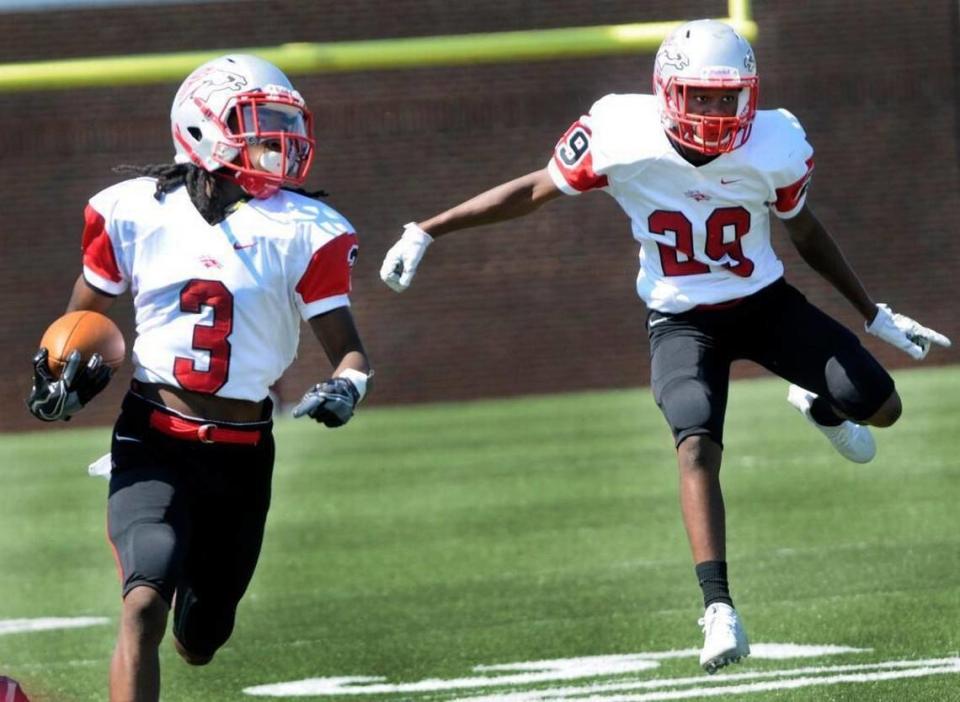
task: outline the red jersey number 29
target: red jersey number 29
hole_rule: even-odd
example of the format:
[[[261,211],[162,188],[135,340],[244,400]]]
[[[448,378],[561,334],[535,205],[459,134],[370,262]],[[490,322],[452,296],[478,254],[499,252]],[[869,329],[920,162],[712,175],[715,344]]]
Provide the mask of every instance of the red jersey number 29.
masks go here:
[[[204,306],[212,308],[212,324],[198,324],[193,327],[192,347],[209,355],[208,370],[198,370],[195,359],[177,356],[174,365],[174,376],[182,388],[190,391],[209,394],[215,393],[228,381],[231,347],[228,338],[233,328],[233,295],[221,281],[192,279],[182,288],[180,294],[180,308],[182,312],[199,314]]]
[[[706,237],[703,254],[709,259],[720,262],[726,258],[736,263],[726,262],[722,265],[737,276],[748,277],[754,272],[754,263],[744,255],[740,241],[750,230],[751,217],[749,211],[740,206],[716,208],[706,220]],[[682,212],[657,210],[648,217],[648,227],[650,232],[661,235],[674,234],[676,245],[670,246],[661,242],[657,243],[664,276],[680,276],[710,273],[710,267],[695,258],[692,224]]]

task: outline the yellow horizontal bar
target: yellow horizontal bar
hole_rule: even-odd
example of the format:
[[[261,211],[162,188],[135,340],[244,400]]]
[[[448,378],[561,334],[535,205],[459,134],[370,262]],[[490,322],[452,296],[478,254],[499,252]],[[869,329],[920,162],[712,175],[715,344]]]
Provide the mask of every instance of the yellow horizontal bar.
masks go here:
[[[301,74],[403,69],[488,63],[563,59],[655,51],[666,35],[682,22],[645,23],[493,33],[324,43],[289,43],[274,47],[242,48],[232,52],[254,54],[272,62],[288,73]],[[0,65],[0,92],[8,92],[106,86],[141,85],[180,81],[200,64],[231,51],[211,51],[123,56],[17,63]],[[750,41],[756,36],[757,26],[750,20],[724,18]]]

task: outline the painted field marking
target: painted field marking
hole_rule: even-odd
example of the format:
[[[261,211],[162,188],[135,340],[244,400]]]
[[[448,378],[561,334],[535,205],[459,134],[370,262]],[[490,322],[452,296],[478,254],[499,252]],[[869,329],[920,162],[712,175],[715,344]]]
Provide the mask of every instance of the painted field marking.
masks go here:
[[[960,674],[960,659],[952,659],[952,664],[947,667],[931,667],[872,673],[811,677],[789,678],[775,681],[720,687],[704,687],[675,691],[647,693],[636,695],[577,697],[577,702],[649,702],[708,697],[735,696],[766,691],[774,691],[850,683],[859,683],[874,682],[899,679],[925,677],[940,674]],[[565,698],[547,697],[540,697],[539,700],[556,700]]]
[[[109,623],[110,619],[102,617],[47,618],[17,619],[0,620],[0,636],[19,633],[90,627]]]
[[[450,702],[555,702],[574,699],[578,702],[648,702],[699,697],[730,696],[757,692],[846,683],[859,683],[944,674],[960,673],[960,657],[937,659],[888,661],[878,663],[811,667],[746,673],[724,673],[712,679],[704,676],[618,683],[586,685],[579,687],[545,689],[456,698]],[[638,690],[687,686],[696,685],[685,689],[632,694],[604,694]],[[782,678],[746,684],[727,684],[748,680],[761,680],[765,678]]]
[[[659,668],[659,660],[696,657],[699,649],[682,649],[656,652],[594,656],[475,666],[475,673],[508,673],[504,675],[484,675],[446,680],[430,679],[415,682],[390,684],[382,677],[358,676],[344,676],[308,679],[250,687],[243,690],[248,695],[283,697],[443,693],[453,693],[476,689],[502,687],[515,690],[522,686],[582,679],[635,674]],[[832,645],[754,644],[751,655],[755,659],[783,660],[867,652],[872,650]],[[705,679],[701,677],[687,679],[683,684],[700,684]],[[537,694],[537,698],[551,691],[541,690],[534,692],[505,694]],[[668,681],[646,681],[662,687],[670,686]],[[775,676],[791,675],[791,671],[776,671]],[[581,694],[590,690],[574,688]]]

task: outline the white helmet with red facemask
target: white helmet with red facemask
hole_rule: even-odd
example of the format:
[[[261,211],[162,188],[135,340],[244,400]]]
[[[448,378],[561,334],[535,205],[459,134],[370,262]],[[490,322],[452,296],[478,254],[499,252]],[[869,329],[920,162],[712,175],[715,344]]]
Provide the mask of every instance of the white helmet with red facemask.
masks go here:
[[[181,85],[175,97],[171,111],[171,126],[177,163],[193,163],[210,172],[220,170],[232,175],[246,192],[257,198],[270,198],[281,186],[302,186],[312,162],[315,144],[313,136],[312,117],[303,100],[284,73],[271,63],[251,55],[233,54],[214,59],[194,70]],[[252,152],[252,146],[264,146]]]
[[[714,20],[696,20],[680,26],[665,39],[656,55],[654,73],[654,89],[658,100],[662,123],[669,137],[683,146],[708,155],[725,153],[742,146],[748,139],[756,112],[758,95],[758,78],[754,54],[749,42],[728,25]],[[687,90],[691,88],[738,90],[736,112],[731,116],[703,115],[691,113]]]

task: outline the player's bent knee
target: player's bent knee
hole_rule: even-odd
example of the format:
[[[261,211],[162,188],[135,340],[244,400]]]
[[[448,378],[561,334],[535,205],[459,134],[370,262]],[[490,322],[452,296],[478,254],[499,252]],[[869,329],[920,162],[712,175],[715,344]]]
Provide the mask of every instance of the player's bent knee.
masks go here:
[[[892,379],[880,365],[871,357],[862,358],[858,356],[851,358],[831,358],[826,367],[826,377],[831,402],[843,416],[857,422],[871,424],[878,426],[890,426],[899,416],[900,408],[898,396]]]
[[[662,390],[657,400],[674,436],[678,453],[686,445],[682,452],[699,454],[703,440],[709,440],[720,446],[722,441],[722,425],[723,407],[712,400],[715,396],[706,384],[697,379],[681,378],[667,384]]]
[[[202,655],[194,653],[185,648],[175,635],[173,641],[175,649],[180,657],[188,664],[194,666],[203,666],[208,664],[214,659],[214,654]]]
[[[185,661],[193,665],[203,665],[210,662],[217,650],[225,644],[230,637],[234,628],[236,603],[232,601],[205,600],[201,603],[191,589],[177,591],[173,628],[176,648]]]
[[[866,423],[880,428],[892,426],[898,420],[902,413],[902,404],[898,393],[894,391],[878,410],[866,420]]]

